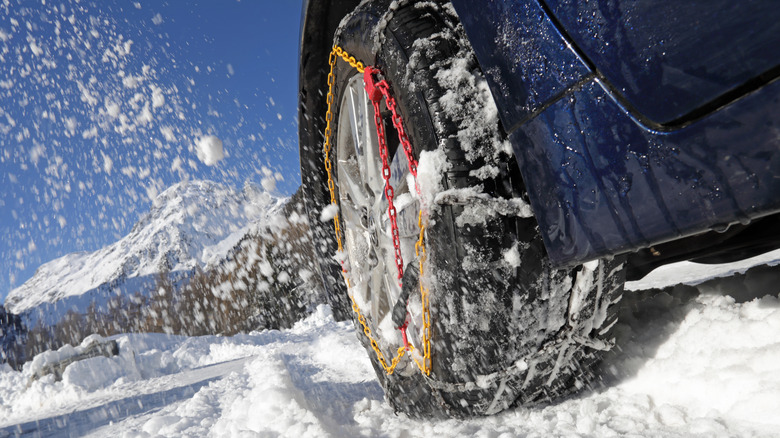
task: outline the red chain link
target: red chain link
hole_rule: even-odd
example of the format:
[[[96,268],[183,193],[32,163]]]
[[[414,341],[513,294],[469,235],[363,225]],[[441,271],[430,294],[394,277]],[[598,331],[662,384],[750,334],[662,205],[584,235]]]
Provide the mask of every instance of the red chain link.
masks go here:
[[[380,156],[382,160],[382,173],[385,184],[385,195],[388,201],[388,214],[390,219],[398,278],[399,282],[403,277],[404,268],[400,244],[400,237],[397,224],[397,213],[393,203],[394,197],[394,192],[390,183],[391,171],[389,163],[389,155],[384,127],[380,112],[380,103],[384,96],[386,105],[392,114],[392,122],[398,134],[399,141],[403,148],[407,161],[409,170],[414,178],[416,193],[421,194],[417,180],[417,161],[414,156],[412,146],[403,126],[402,119],[398,113],[396,101],[390,93],[389,85],[385,79],[377,81],[375,76],[381,73],[378,69],[369,66],[364,69],[364,80],[366,92],[373,105],[374,110],[375,122],[378,138]],[[399,329],[402,335],[404,346],[408,351],[410,347],[407,334],[408,322],[408,313],[407,320]]]
[[[399,282],[402,279],[404,267],[400,244],[400,236],[397,224],[397,213],[394,204],[394,190],[390,183],[391,173],[389,162],[389,155],[383,123],[381,117],[381,112],[380,105],[383,93],[379,93],[376,86],[379,85],[374,79],[374,75],[378,74],[380,70],[370,67],[366,67],[364,73],[364,79],[366,91],[372,103],[374,110],[374,117],[378,137],[379,151],[382,162],[382,175],[385,182],[384,192],[388,202],[388,213],[391,225],[391,231],[395,255],[395,261],[397,269]]]
[[[419,188],[417,185],[417,161],[414,157],[411,143],[406,133],[403,125],[401,116],[397,113],[397,105],[394,97],[390,94],[389,85],[384,79],[376,83],[376,87],[384,95],[388,109],[391,111],[393,124],[397,131],[400,143],[402,146],[406,156],[410,173],[412,174],[415,180],[415,184],[418,195],[419,195]]]
[[[367,93],[372,101],[375,112],[375,122],[383,153],[383,172],[386,188],[385,194],[389,202],[388,214],[393,219],[391,225],[394,229],[397,268],[399,272],[399,280],[403,275],[403,263],[400,252],[400,245],[395,218],[395,209],[392,204],[393,198],[392,186],[388,192],[390,173],[389,160],[384,129],[379,113],[382,97],[386,98],[393,117],[392,122],[396,128],[408,162],[410,172],[415,178],[415,186],[419,195],[420,191],[416,180],[417,172],[417,162],[413,157],[411,145],[403,128],[402,120],[396,110],[396,103],[389,91],[389,86],[385,80],[378,81],[373,77],[382,73],[371,66],[367,73],[364,65],[339,47],[334,46],[329,58],[328,91],[326,121],[327,121],[324,151],[325,166],[328,174],[328,185],[332,204],[337,205],[335,198],[335,186],[332,175],[330,135],[333,118],[332,107],[333,101],[334,69],[337,58],[339,56],[364,75],[365,87]],[[423,209],[421,208],[418,216],[419,238],[415,246],[415,251],[419,259],[420,281],[423,326],[422,331],[423,353],[422,362],[413,356],[412,359],[427,377],[431,372],[431,324],[428,291],[423,285],[422,278],[425,255]],[[376,354],[378,360],[388,375],[392,374],[406,351],[412,352],[415,348],[408,341],[407,329],[410,321],[408,311],[404,324],[397,328],[401,331],[404,346],[398,348],[396,356],[392,360],[389,366],[379,346],[374,337],[366,319],[362,314],[353,295],[349,294],[353,309],[363,330]],[[334,218],[334,228],[340,252],[342,248],[338,214]],[[348,289],[352,288],[347,274],[348,268],[342,261],[342,268]]]

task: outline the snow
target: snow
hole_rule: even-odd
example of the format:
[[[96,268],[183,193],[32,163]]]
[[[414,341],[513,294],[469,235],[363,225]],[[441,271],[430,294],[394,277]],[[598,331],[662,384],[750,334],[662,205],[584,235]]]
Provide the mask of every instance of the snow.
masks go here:
[[[640,281],[636,282],[627,282],[626,289],[638,289],[661,288],[679,283],[691,285],[697,285],[711,278],[718,277],[724,277],[732,275],[745,273],[748,269],[761,265],[775,266],[780,264],[780,250],[776,250],[755,257],[732,263],[711,265],[699,264],[688,262],[682,262],[672,265],[663,266],[653,271]]]
[[[519,244],[517,241],[512,247],[506,250],[502,253],[502,257],[505,262],[510,266],[514,268],[520,268],[522,260],[519,251]]]
[[[417,177],[417,181],[423,205],[428,206],[433,206],[436,195],[443,190],[443,184],[441,180],[441,175],[443,175],[453,166],[448,161],[444,151],[440,148],[432,151],[422,151],[418,160]]]
[[[589,291],[592,287],[594,282],[594,277],[593,273],[599,268],[599,260],[583,264],[580,273],[579,271],[571,291],[571,295],[569,303],[569,313],[572,315],[578,315],[583,306],[587,304],[587,296]],[[600,323],[595,326],[600,327]]]
[[[512,156],[511,146],[496,128],[498,124],[498,111],[486,81],[482,75],[477,73],[472,52],[464,49],[452,60],[451,65],[438,71],[435,76],[443,89],[447,90],[439,100],[443,110],[454,120],[461,120],[457,135],[460,145],[469,160],[473,162],[482,157],[489,162],[502,154]],[[475,176],[488,177],[495,172],[487,166],[473,174]],[[427,44],[422,40],[417,40],[415,47]]]
[[[478,224],[485,225],[489,219],[498,215],[513,216],[528,218],[533,216],[533,212],[529,204],[521,198],[514,198],[508,199],[491,196],[483,192],[484,188],[480,185],[470,187],[449,189],[435,194],[434,204],[445,205],[463,205],[463,210],[456,218],[456,225],[460,227],[470,224]]]
[[[338,215],[339,209],[338,204],[329,204],[323,208],[320,214],[320,221],[327,222],[332,220]]]
[[[198,159],[208,166],[213,166],[224,158],[224,154],[222,141],[214,135],[209,135],[200,138],[197,142],[197,155]]]
[[[41,375],[44,369],[64,360],[71,358],[85,352],[92,344],[103,342],[103,338],[98,335],[90,335],[82,341],[81,345],[74,347],[70,345],[66,345],[55,351],[46,351],[36,356],[29,364],[29,369],[32,375]]]
[[[738,275],[714,280],[708,273],[696,279],[698,286],[671,285],[690,275],[687,263],[667,266],[664,280],[670,285],[662,291],[643,289],[641,282],[632,283],[636,290],[625,294],[616,328],[616,347],[601,367],[602,380],[595,387],[555,404],[511,409],[495,416],[465,420],[418,421],[395,415],[385,402],[369,361],[349,322],[334,322],[327,306],[320,306],[314,314],[285,331],[264,331],[230,337],[211,336],[192,338],[153,334],[119,335],[120,355],[112,358],[98,357],[69,366],[61,383],[45,377],[26,386],[32,369],[29,364],[21,373],[0,369],[0,433],[36,430],[94,436],[249,436],[256,435],[303,436],[667,436],[774,436],[780,425],[780,373],[776,372],[780,356],[780,301],[776,285],[780,270],[763,265]],[[719,265],[719,272],[730,272],[734,265]],[[751,298],[743,296],[746,289],[753,290]],[[659,284],[659,279],[649,278],[649,284]]]

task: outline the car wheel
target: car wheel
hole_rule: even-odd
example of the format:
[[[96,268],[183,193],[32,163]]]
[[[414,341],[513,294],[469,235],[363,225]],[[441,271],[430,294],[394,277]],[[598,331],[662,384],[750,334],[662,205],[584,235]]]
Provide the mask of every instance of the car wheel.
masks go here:
[[[359,61],[378,67],[388,82],[419,165],[419,196],[385,103],[379,112],[387,137],[401,252],[408,274],[399,285],[389,221],[373,109],[364,89],[363,78],[349,63],[338,60],[333,67],[330,145],[330,158],[344,251],[339,256],[350,283],[348,294],[356,306],[355,324],[393,409],[417,417],[453,417],[492,414],[510,406],[548,401],[586,386],[600,354],[610,346],[610,330],[617,316],[612,305],[620,299],[624,277],[622,260],[593,261],[573,269],[555,269],[549,264],[536,222],[530,215],[516,161],[501,129],[487,87],[452,8],[445,2],[404,3],[381,0],[365,2],[341,23],[334,43]],[[418,213],[422,207],[427,217],[423,285],[428,290],[431,322],[431,372],[419,371],[424,344],[423,299],[412,268],[417,261]],[[405,344],[392,315],[400,304],[407,312],[407,334],[413,350],[388,374],[387,366]]]

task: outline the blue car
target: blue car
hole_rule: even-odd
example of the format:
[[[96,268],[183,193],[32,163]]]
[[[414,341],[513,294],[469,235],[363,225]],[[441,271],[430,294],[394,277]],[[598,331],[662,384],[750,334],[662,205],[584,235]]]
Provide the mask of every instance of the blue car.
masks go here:
[[[353,320],[393,409],[417,417],[457,417],[492,414],[513,406],[549,402],[586,387],[596,377],[598,360],[611,346],[624,281],[639,279],[658,266],[684,260],[705,263],[731,262],[778,248],[780,197],[780,9],[773,1],[551,0],[351,1],[311,0],[304,3],[300,46],[299,109],[301,173],[320,271],[336,317]]]

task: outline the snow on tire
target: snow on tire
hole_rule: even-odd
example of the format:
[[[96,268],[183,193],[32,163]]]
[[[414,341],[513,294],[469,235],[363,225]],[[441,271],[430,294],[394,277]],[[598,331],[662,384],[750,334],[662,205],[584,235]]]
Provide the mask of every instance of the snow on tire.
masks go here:
[[[545,402],[584,387],[592,377],[592,370],[602,352],[610,347],[610,330],[616,319],[614,305],[621,297],[624,275],[622,260],[594,261],[569,271],[551,268],[535,220],[531,216],[515,159],[503,133],[492,98],[452,7],[444,1],[415,3],[380,0],[365,2],[342,21],[334,43],[366,64],[378,67],[389,83],[419,162],[420,201],[405,173],[405,160],[386,111],[381,111],[388,137],[405,265],[414,260],[412,231],[416,231],[416,215],[422,204],[430,217],[425,240],[428,253],[423,281],[429,288],[433,326],[431,374],[425,377],[409,359],[404,357],[394,373],[386,374],[355,316],[358,333],[367,350],[388,399],[395,410],[417,417],[456,417],[493,414],[513,405]],[[349,293],[361,308],[384,356],[391,357],[403,341],[391,324],[392,309],[399,296],[386,216],[386,200],[382,198],[375,141],[371,142],[373,109],[365,103],[361,77],[348,63],[337,61],[334,71],[334,116],[331,142],[336,152],[333,164],[344,234],[346,259],[353,284]],[[420,351],[421,316],[418,296],[409,296],[410,340]],[[413,227],[405,224],[413,216]]]

